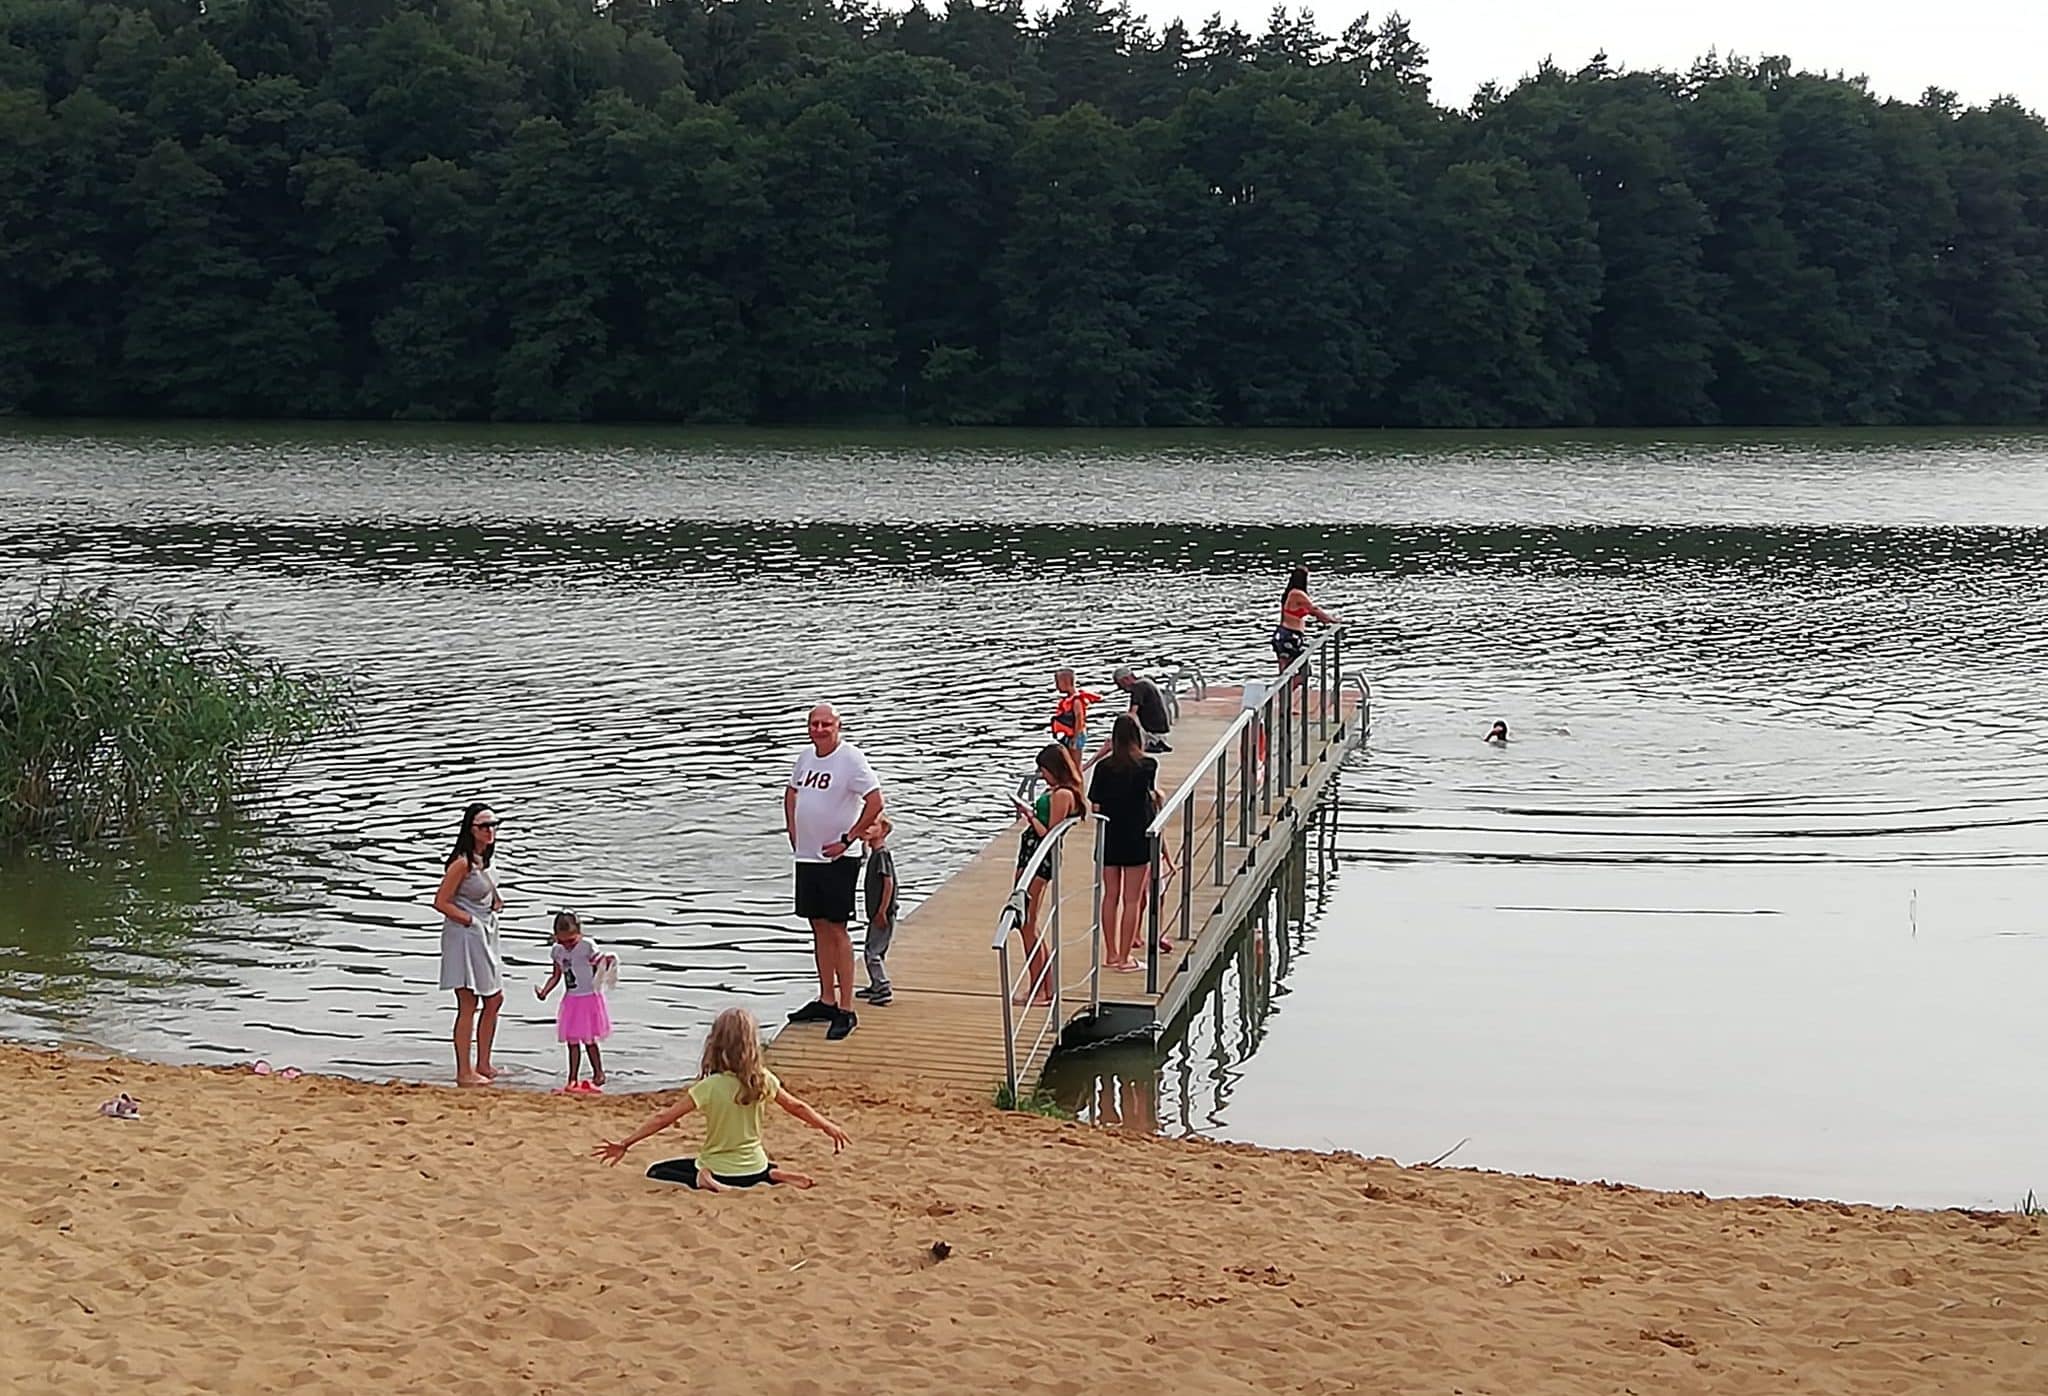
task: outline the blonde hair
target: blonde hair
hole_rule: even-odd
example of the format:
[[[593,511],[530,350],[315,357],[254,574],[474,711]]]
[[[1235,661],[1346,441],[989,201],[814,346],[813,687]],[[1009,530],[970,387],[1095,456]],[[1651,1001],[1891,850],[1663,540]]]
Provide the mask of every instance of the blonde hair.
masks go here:
[[[768,1096],[767,1074],[762,1055],[758,1026],[752,1015],[743,1008],[734,1007],[722,1011],[715,1020],[706,1039],[700,1063],[700,1074],[705,1077],[728,1072],[740,1081],[735,1103],[744,1107],[763,1102]]]

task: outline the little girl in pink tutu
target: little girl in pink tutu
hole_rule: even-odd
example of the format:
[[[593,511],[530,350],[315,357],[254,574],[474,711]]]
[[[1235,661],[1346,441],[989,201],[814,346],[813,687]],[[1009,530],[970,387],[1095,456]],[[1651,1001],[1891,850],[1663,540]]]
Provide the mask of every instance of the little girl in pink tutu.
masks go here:
[[[611,1024],[605,999],[598,985],[599,962],[609,960],[592,939],[584,935],[577,915],[563,910],[554,919],[554,943],[551,949],[552,971],[546,983],[536,988],[536,996],[544,1001],[558,983],[566,980],[566,991],[558,1011],[558,1040],[567,1045],[569,1069],[565,1093],[590,1093],[601,1089],[606,1079],[598,1043],[610,1034]],[[589,1083],[580,1081],[583,1050],[588,1050],[592,1072]]]

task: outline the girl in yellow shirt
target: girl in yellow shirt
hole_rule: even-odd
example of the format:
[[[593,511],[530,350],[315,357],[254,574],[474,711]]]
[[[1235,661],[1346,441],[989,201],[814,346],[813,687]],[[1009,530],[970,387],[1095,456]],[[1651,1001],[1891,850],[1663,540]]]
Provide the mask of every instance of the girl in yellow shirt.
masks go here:
[[[655,1163],[646,1176],[713,1192],[768,1183],[810,1188],[814,1181],[810,1176],[772,1164],[762,1143],[762,1111],[771,1102],[831,1138],[835,1154],[851,1142],[845,1130],[784,1090],[762,1059],[757,1022],[744,1008],[729,1008],[715,1019],[703,1049],[699,1078],[678,1104],[651,1117],[624,1141],[602,1143],[592,1154],[615,1166],[633,1146],[701,1109],[705,1117],[705,1141],[699,1156]]]

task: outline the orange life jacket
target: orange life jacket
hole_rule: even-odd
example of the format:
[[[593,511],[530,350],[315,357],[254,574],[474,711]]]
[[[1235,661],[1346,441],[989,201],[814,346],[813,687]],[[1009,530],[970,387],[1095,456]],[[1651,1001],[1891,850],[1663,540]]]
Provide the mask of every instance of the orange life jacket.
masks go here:
[[[1090,705],[1102,701],[1102,696],[1078,688],[1074,691],[1060,696],[1050,723],[1051,728],[1056,737],[1065,736],[1076,736],[1085,730],[1087,709]]]

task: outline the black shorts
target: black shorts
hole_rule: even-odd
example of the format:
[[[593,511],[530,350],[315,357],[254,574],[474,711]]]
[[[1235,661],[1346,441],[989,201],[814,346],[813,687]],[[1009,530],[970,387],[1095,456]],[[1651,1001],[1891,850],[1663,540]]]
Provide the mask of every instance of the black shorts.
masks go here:
[[[1020,878],[1043,839],[1028,829],[1021,839],[1016,862],[1016,874]],[[1034,876],[1034,881],[1049,881],[1053,874],[1053,858],[1048,858],[1039,868]]]
[[[1282,662],[1290,662],[1301,654],[1305,646],[1305,637],[1304,633],[1283,625],[1276,627],[1271,642],[1273,650]]]
[[[794,889],[794,911],[799,917],[844,925],[852,920],[862,859],[855,857],[842,857],[830,863],[799,862],[795,866]]]
[[[658,1181],[681,1183],[695,1190],[698,1169],[697,1160],[693,1157],[659,1162],[648,1168],[645,1176]],[[771,1174],[775,1166],[771,1162],[770,1167],[754,1174],[734,1176],[712,1174],[713,1178],[720,1184],[727,1187],[748,1188],[764,1184],[772,1184]]]

